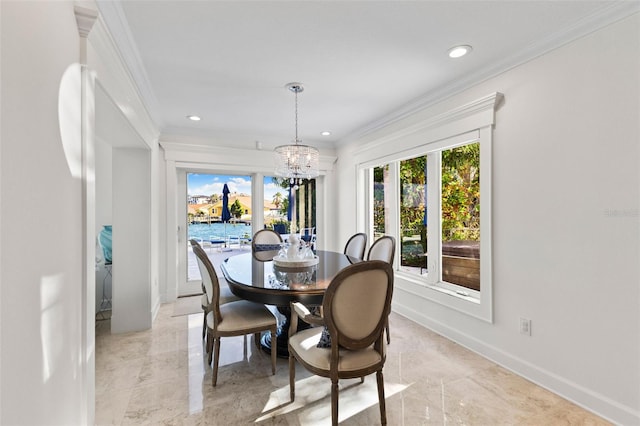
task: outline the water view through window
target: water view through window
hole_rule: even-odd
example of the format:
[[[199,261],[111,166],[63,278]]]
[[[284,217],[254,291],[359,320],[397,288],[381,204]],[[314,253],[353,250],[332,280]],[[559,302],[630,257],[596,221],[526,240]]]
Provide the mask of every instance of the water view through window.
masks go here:
[[[275,230],[281,234],[289,234],[293,228],[295,232],[315,237],[316,227],[316,202],[315,179],[291,183],[288,179],[266,176],[263,181],[264,200],[262,212],[252,212],[252,176],[191,173],[187,173],[187,205],[188,239],[195,239],[207,246],[225,250],[228,255],[240,254],[234,247],[248,244],[252,236],[252,220],[255,214],[261,214],[266,228]],[[222,215],[226,201],[228,216]],[[188,273],[188,279],[197,278]],[[191,264],[187,271],[194,270]]]

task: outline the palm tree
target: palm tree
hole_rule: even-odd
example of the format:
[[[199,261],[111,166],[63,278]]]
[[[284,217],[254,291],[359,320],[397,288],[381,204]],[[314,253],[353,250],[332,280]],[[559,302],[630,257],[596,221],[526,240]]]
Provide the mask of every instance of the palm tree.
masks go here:
[[[279,210],[281,203],[282,205],[283,198],[282,194],[280,192],[276,192],[273,196],[272,202]]]

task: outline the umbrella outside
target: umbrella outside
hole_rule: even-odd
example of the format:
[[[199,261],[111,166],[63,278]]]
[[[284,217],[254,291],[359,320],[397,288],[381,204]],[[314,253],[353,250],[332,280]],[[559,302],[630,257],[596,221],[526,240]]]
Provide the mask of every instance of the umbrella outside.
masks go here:
[[[231,220],[231,215],[228,204],[229,204],[229,199],[228,195],[230,192],[226,183],[225,183],[223,187],[222,194],[223,192],[223,197],[222,201],[223,201],[221,217],[222,222],[225,224],[225,236],[224,234],[225,242],[225,248],[226,246],[227,235],[226,230],[226,224]]]

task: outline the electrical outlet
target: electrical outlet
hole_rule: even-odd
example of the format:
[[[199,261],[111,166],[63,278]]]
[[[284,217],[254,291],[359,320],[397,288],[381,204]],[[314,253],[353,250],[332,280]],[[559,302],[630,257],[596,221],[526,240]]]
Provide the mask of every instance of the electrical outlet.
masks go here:
[[[531,336],[531,320],[526,318],[520,317],[519,322],[519,327],[520,333],[526,335]]]

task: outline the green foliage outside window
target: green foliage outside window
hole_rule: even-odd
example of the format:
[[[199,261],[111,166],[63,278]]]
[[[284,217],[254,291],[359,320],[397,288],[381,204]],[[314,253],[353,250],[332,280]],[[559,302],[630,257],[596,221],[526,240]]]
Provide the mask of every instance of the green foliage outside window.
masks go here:
[[[441,151],[442,213],[442,241],[461,240],[479,241],[480,235],[480,163],[479,142]],[[427,229],[425,217],[426,191],[426,168],[427,156],[421,156],[400,162],[399,172],[400,176],[400,218],[402,246],[402,265],[411,266],[423,266],[424,258],[420,255],[427,252]],[[385,173],[388,173],[388,166],[374,168],[374,229],[376,233],[385,233],[384,207],[384,191]]]
[[[305,211],[300,211],[300,202],[296,207],[295,215],[297,219],[296,221],[298,224],[302,215],[305,219],[306,227],[316,227],[316,194],[315,179],[303,179],[299,187],[304,187],[304,192],[306,195]],[[272,182],[281,187],[284,191],[274,194],[272,201],[277,207],[280,214],[287,217],[289,206],[289,192],[290,182],[289,178],[272,177]],[[300,189],[294,189],[297,198],[299,199],[301,193]],[[285,223],[289,232],[289,221],[280,221],[275,223]]]
[[[480,159],[479,142],[447,150],[442,152],[442,235],[443,241],[458,240],[470,240],[479,241],[480,237]]]
[[[230,208],[230,212],[232,216],[238,219],[242,216],[243,212],[243,209],[239,201],[239,200],[236,199],[234,203],[232,204]]]

